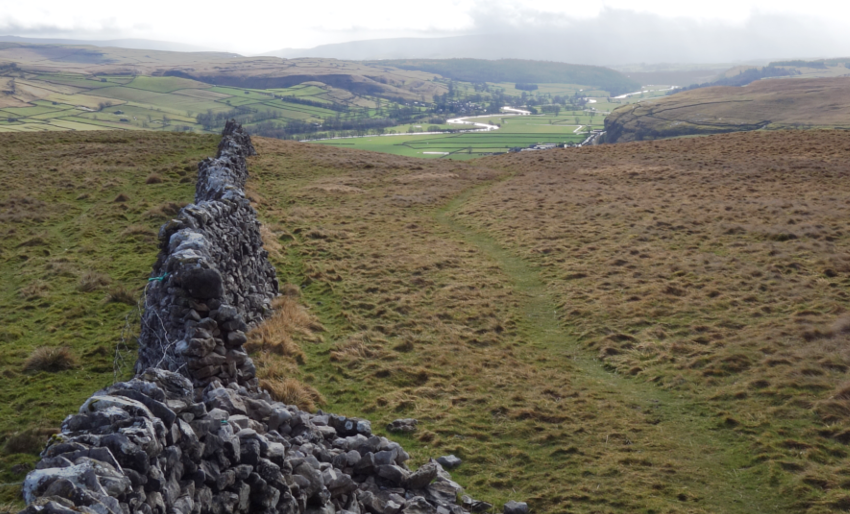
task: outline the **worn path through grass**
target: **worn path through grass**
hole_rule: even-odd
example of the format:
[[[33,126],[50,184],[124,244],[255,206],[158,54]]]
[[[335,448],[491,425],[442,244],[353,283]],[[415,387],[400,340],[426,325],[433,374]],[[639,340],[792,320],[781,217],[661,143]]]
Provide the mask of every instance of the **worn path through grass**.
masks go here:
[[[532,265],[501,247],[496,240],[457,221],[453,216],[472,196],[485,194],[491,185],[485,185],[465,192],[434,213],[436,220],[456,233],[466,242],[475,246],[491,259],[513,280],[512,286],[522,299],[523,330],[530,343],[521,358],[535,362],[537,366],[568,372],[574,390],[588,390],[590,395],[600,399],[600,409],[650,411],[657,421],[639,435],[641,440],[625,440],[627,446],[643,447],[637,454],[646,452],[649,459],[663,455],[669,460],[662,466],[670,484],[675,484],[681,489],[676,498],[684,503],[697,502],[692,507],[701,511],[720,512],[772,513],[785,511],[790,507],[768,483],[768,477],[751,472],[746,440],[718,425],[717,417],[692,399],[610,370],[560,326],[556,304],[537,270]],[[603,447],[623,444],[619,428],[612,426],[612,433],[604,436]],[[636,461],[645,466],[652,466],[658,463],[638,457]],[[619,461],[627,466],[635,459],[627,458]],[[598,483],[594,494],[605,494]],[[623,418],[628,420],[629,413],[623,412]],[[660,488],[647,482],[646,487]],[[610,438],[616,434],[616,443]]]

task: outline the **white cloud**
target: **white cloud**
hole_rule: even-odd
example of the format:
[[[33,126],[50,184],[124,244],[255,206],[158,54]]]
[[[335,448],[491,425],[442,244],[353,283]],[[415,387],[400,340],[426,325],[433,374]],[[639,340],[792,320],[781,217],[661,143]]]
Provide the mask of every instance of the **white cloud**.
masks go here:
[[[779,44],[776,50],[793,49],[792,42],[808,52],[830,44],[838,50],[850,32],[850,4],[814,0],[806,2],[783,0],[714,0],[705,3],[682,0],[604,0],[600,3],[571,0],[433,0],[427,3],[401,2],[397,0],[326,1],[320,2],[265,0],[250,2],[147,0],[141,4],[109,0],[39,1],[0,0],[0,34],[36,37],[70,37],[88,39],[143,38],[178,42],[244,53],[252,53],[287,47],[306,48],[322,44],[392,37],[428,37],[505,31],[540,36],[539,31],[583,31],[592,26],[613,44],[644,46],[636,36],[667,43],[678,33],[688,37],[683,46],[707,44],[726,49],[732,39],[759,47]],[[693,47],[702,55],[711,55],[710,49]],[[751,39],[744,38],[741,31],[749,32]],[[825,47],[822,54],[835,54]],[[587,38],[599,39],[591,33]]]

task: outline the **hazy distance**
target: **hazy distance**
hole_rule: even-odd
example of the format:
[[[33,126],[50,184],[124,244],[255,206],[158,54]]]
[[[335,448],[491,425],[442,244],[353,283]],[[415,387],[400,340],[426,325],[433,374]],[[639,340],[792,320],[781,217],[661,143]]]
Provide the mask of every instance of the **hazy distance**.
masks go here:
[[[523,1],[436,0],[421,4],[376,0],[356,2],[325,1],[320,5],[301,2],[255,2],[242,9],[227,8],[226,17],[217,3],[148,1],[144,10],[101,0],[71,3],[47,0],[26,3],[9,0],[0,0],[0,35],[71,40],[114,46],[157,49],[226,51],[249,55],[275,55],[283,57],[327,57],[354,59],[474,57],[491,59],[516,58],[602,65],[638,63],[722,63],[791,58],[850,56],[850,4],[819,1],[801,2],[755,0],[696,2],[649,0],[641,2],[614,0],[593,4],[549,0]]]

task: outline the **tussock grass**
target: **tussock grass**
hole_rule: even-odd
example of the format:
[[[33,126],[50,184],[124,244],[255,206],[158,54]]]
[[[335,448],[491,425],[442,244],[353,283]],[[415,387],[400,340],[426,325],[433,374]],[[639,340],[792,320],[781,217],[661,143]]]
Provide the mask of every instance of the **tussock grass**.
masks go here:
[[[301,286],[303,300],[326,326],[325,343],[304,346],[303,380],[317,387],[328,400],[325,410],[367,416],[380,425],[402,416],[420,419],[421,435],[404,441],[416,461],[452,452],[466,460],[455,476],[476,495],[495,502],[527,498],[535,511],[546,512],[814,512],[840,505],[844,494],[833,476],[845,453],[843,378],[848,367],[842,349],[847,246],[841,220],[845,217],[847,184],[840,167],[847,144],[842,133],[804,134],[733,134],[734,136],[503,156],[470,164],[422,160],[256,139],[260,155],[250,160],[254,184],[267,201],[258,207],[264,222],[285,226],[293,238],[274,261],[280,273]],[[358,188],[358,194],[341,194],[338,186]]]
[[[23,454],[39,452],[43,449],[49,436],[59,432],[58,428],[52,427],[39,426],[29,428],[25,430],[8,434],[4,437],[3,448],[3,452],[7,454]]]
[[[141,293],[137,292],[134,292],[123,286],[118,286],[110,289],[107,294],[106,299],[107,302],[118,303],[134,306],[140,301]]]
[[[110,284],[111,280],[108,275],[91,270],[87,270],[81,275],[78,286],[79,290],[85,292],[92,292],[102,288]]]
[[[57,372],[75,368],[78,364],[78,360],[69,347],[39,347],[33,351],[24,363],[23,368],[24,372],[37,372],[41,371],[52,372]]]
[[[297,405],[301,410],[312,411],[316,411],[316,404],[321,404],[326,402],[325,398],[314,388],[299,381],[293,378],[284,378],[275,380],[263,379],[260,380],[260,387],[268,391],[275,400],[283,402],[289,405]]]
[[[19,296],[25,300],[31,300],[44,298],[48,296],[49,292],[49,284],[42,280],[35,280],[19,290]]]
[[[306,363],[307,357],[300,344],[304,343],[313,344],[322,340],[316,333],[324,330],[318,319],[300,303],[300,288],[293,284],[285,284],[281,289],[281,295],[272,302],[273,313],[259,326],[250,332],[245,347],[254,359],[261,388],[265,389],[277,400],[313,412],[317,405],[325,403],[325,399],[316,389],[300,380],[301,373],[298,366]]]

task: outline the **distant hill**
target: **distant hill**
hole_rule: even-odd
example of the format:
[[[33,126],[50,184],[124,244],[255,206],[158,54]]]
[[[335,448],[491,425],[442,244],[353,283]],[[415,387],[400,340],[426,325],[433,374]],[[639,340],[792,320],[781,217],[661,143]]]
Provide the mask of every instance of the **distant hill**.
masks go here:
[[[415,70],[438,74],[455,80],[471,82],[558,83],[588,85],[608,91],[614,96],[639,89],[641,84],[612,69],[597,66],[579,65],[556,62],[509,59],[494,60],[472,59],[405,59],[399,60],[367,61],[369,65],[384,65],[406,70]]]
[[[195,80],[213,85],[260,89],[289,87],[307,82],[319,82],[360,95],[369,95],[408,100],[430,100],[437,94],[442,94],[446,89],[445,85],[433,81],[433,74],[384,67],[376,68],[361,63],[324,59],[294,59],[286,60],[274,57],[248,57],[222,52],[183,52],[75,45],[31,44],[0,42],[0,62],[15,64],[28,72],[131,75],[172,76]]]
[[[33,38],[13,36],[0,36],[0,42],[25,44],[54,45],[79,45],[133,49],[165,51],[180,52],[208,52],[213,50],[209,48],[186,44],[170,42],[142,39],[87,40],[67,39]]]
[[[745,87],[717,86],[690,90],[656,100],[623,106],[613,111],[605,120],[607,142],[623,142],[674,137],[688,135],[710,134],[761,129],[804,127],[833,127],[850,128],[850,78],[818,78],[814,79],[777,79],[759,80]]]

